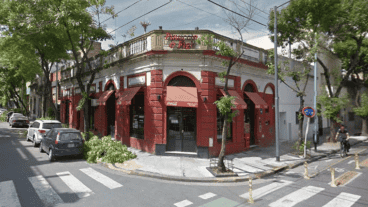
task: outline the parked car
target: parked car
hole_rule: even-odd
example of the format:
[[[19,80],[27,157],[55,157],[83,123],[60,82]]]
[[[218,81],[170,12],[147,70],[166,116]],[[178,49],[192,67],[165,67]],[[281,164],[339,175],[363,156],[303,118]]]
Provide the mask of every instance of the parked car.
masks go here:
[[[29,122],[28,118],[19,113],[13,113],[9,119],[9,124],[11,127],[18,126],[27,126],[27,127],[29,126]]]
[[[7,113],[7,117],[6,121],[9,122],[10,116],[15,112],[12,111]]]
[[[27,133],[26,139],[27,141],[30,140],[33,142],[34,147],[37,147],[41,141],[42,140],[42,136],[46,134],[47,132],[53,128],[62,128],[62,125],[60,121],[56,120],[35,120],[33,124],[28,128]]]
[[[41,153],[44,152],[48,153],[48,158],[51,163],[55,158],[55,157],[75,155],[73,156],[83,156],[83,151],[84,141],[81,134],[79,130],[68,128],[53,128],[46,133],[43,137],[40,143],[39,150]]]
[[[4,109],[0,109],[0,115],[1,115],[8,110]]]

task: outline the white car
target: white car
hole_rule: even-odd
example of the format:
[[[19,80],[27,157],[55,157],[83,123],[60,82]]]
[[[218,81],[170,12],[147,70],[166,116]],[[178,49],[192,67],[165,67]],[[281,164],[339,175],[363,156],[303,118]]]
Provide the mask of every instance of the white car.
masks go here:
[[[54,128],[62,128],[62,125],[60,121],[56,120],[35,120],[33,124],[28,128],[28,132],[26,138],[27,141],[30,140],[33,142],[33,146],[36,147],[38,146],[42,139],[45,134],[50,130]]]
[[[14,113],[10,116],[9,121],[9,126],[13,127],[16,126],[27,126],[28,128],[29,122],[28,118],[23,115],[24,114],[18,113]]]

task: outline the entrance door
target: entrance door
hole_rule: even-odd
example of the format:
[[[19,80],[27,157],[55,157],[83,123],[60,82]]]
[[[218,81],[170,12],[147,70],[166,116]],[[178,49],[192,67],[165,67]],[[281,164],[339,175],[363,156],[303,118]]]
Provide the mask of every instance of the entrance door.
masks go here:
[[[115,93],[113,93],[109,98],[106,103],[107,122],[107,134],[112,136],[111,137],[113,138],[116,136],[114,136],[115,130]]]
[[[66,103],[65,106],[66,104],[65,117],[65,123],[68,124],[69,124],[69,101],[64,102]]]
[[[246,108],[248,109],[244,110],[244,117],[245,133],[249,133],[250,141],[250,145],[254,145],[255,143],[255,106],[253,102],[249,99],[245,99],[245,103],[246,102],[248,107]]]
[[[167,133],[167,151],[175,151],[192,152],[196,152],[196,108],[178,107],[167,107],[168,122],[167,125],[168,130]]]

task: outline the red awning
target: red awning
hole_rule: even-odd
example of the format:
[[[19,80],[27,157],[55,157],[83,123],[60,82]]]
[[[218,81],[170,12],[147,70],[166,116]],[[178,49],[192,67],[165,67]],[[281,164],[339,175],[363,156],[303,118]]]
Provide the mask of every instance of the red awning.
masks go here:
[[[228,90],[228,91],[230,95],[231,96],[235,96],[236,98],[234,99],[234,103],[236,107],[232,109],[247,109],[247,105],[239,94],[234,90]],[[225,96],[226,96],[226,94],[224,90],[222,89],[220,89],[221,93]]]
[[[113,92],[116,92],[113,90],[108,90],[110,91],[105,91],[99,98],[97,101],[99,104],[100,105],[106,105],[106,102]]]
[[[141,88],[141,86],[138,87],[128,88],[124,90],[124,91],[117,101],[118,105],[130,105],[133,98],[138,92]]]
[[[244,92],[251,100],[255,105],[255,108],[268,108],[268,104],[256,93],[252,92]]]
[[[166,99],[165,104],[166,102],[166,106],[186,107],[193,107],[197,108],[198,106],[198,101],[197,88],[195,87],[185,87],[167,86],[167,90]]]

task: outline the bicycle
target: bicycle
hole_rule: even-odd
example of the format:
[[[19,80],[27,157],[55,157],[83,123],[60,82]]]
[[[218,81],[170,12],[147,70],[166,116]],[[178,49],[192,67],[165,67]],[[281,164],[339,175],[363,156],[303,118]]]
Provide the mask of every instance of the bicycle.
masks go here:
[[[346,142],[348,141],[345,140],[343,141],[341,141],[340,144],[341,145],[340,150],[340,155],[342,158],[347,156],[347,151]]]

